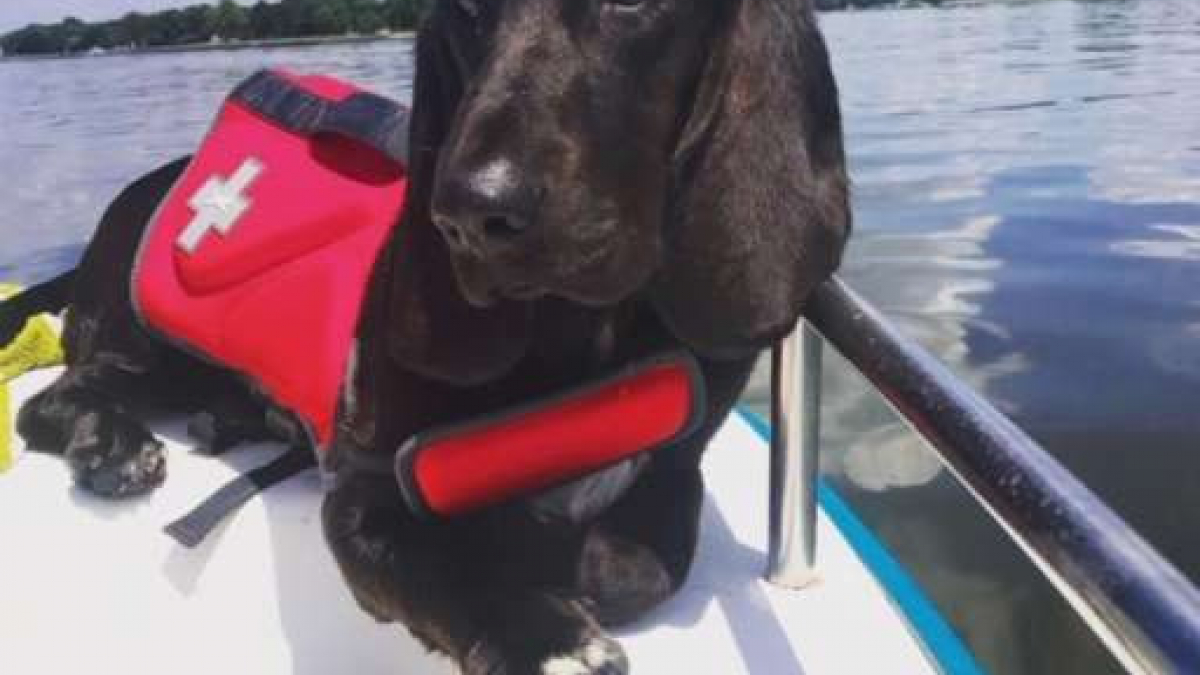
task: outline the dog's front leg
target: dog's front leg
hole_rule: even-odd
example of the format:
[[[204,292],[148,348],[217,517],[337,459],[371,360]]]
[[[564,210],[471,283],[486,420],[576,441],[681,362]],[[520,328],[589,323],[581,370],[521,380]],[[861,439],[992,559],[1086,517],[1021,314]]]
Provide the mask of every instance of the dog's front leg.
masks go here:
[[[578,593],[586,599],[594,616],[605,626],[620,626],[636,620],[667,599],[684,584],[696,551],[704,489],[700,466],[704,450],[737,401],[754,366],[754,357],[726,362],[699,360],[707,389],[705,422],[702,428],[676,446],[660,450],[632,488],[588,528],[578,558],[575,581]]]
[[[426,646],[454,658],[466,675],[623,675],[628,669],[623,653],[578,603],[519,581],[497,571],[497,560],[512,556],[501,528],[487,516],[432,525],[418,521],[404,506],[396,485],[386,477],[359,475],[346,477],[327,497],[323,509],[324,531],[342,572],[360,606],[380,621],[402,623]]]
[[[150,378],[144,373],[95,359],[89,363],[71,366],[49,387],[28,401],[19,414],[17,427],[31,449],[65,456],[77,484],[99,495],[114,498],[138,495],[157,487],[165,479],[166,463],[162,445],[122,404],[131,397],[123,395],[139,387],[146,387]]]

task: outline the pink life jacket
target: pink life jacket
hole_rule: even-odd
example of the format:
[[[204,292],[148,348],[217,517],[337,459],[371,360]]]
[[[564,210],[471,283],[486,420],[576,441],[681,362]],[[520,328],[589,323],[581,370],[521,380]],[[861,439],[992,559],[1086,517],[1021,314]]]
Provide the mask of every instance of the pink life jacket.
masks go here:
[[[332,78],[263,71],[239,85],[227,99],[202,146],[160,206],[143,237],[133,273],[131,298],[142,322],[154,332],[193,353],[249,376],[273,401],[298,416],[319,452],[329,446],[341,389],[371,268],[403,209],[407,184],[405,165],[408,111],[395,103]]]

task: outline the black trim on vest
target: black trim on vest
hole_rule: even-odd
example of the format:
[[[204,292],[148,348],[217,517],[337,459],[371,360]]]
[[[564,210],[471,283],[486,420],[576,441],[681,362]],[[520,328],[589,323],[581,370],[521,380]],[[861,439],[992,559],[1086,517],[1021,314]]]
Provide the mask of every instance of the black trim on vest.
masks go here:
[[[408,142],[409,108],[374,93],[360,91],[339,102],[322,98],[274,72],[263,69],[234,88],[229,98],[244,105],[289,130],[300,134],[311,135],[322,133],[336,134],[364,143],[407,167],[409,153]]]
[[[260,492],[314,466],[316,462],[312,453],[307,447],[291,446],[285,452],[269,463],[240,475],[222,487],[189,513],[165,527],[164,531],[184,547],[195,548],[228,516],[234,512]]]

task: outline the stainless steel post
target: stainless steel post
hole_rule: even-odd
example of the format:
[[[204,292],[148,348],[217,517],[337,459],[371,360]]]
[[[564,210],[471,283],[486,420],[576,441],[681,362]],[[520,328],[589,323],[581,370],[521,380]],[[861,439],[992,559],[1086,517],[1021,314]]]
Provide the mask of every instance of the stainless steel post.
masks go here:
[[[815,581],[816,525],[816,483],[818,464],[821,352],[822,339],[803,319],[795,330],[776,346],[772,354],[772,420],[769,534],[769,550],[767,578],[771,583],[788,588],[800,588]]]

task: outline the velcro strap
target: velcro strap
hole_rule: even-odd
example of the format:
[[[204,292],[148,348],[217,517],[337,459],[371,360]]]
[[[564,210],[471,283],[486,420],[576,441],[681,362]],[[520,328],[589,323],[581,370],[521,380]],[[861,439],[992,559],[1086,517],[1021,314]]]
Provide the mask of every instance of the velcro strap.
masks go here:
[[[315,465],[313,453],[304,447],[294,446],[268,464],[246,472],[221,488],[188,514],[165,527],[165,532],[183,546],[190,548],[198,546],[225,517],[234,512],[261,491],[281,482]]]
[[[239,102],[290,131],[306,135],[325,133],[337,134],[364,143],[403,165],[408,164],[408,109],[393,101],[369,92],[357,91],[340,101],[325,99],[275,72],[265,70],[257,73],[238,86],[230,96],[231,100]]]

